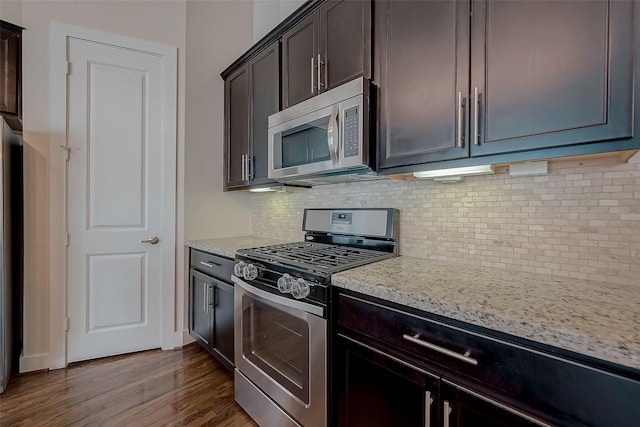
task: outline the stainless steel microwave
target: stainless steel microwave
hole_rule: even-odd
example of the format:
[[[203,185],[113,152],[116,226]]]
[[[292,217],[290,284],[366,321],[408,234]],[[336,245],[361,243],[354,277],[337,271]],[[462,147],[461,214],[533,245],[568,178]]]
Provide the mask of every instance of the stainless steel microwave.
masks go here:
[[[349,181],[356,179],[370,179],[375,176],[370,168],[369,158],[370,90],[371,83],[363,78],[358,78],[270,116],[268,135],[269,151],[268,155],[269,169],[268,176],[281,182],[307,184]],[[360,177],[347,176],[355,174]]]

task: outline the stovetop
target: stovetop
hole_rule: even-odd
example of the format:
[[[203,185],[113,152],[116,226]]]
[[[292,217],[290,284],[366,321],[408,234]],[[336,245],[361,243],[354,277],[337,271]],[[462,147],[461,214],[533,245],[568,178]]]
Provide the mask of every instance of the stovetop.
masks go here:
[[[244,257],[269,264],[274,264],[289,267],[296,270],[302,270],[313,271],[329,275],[341,271],[384,259],[393,257],[395,254],[376,250],[365,249],[346,246],[313,242],[299,242],[239,250],[237,254]]]

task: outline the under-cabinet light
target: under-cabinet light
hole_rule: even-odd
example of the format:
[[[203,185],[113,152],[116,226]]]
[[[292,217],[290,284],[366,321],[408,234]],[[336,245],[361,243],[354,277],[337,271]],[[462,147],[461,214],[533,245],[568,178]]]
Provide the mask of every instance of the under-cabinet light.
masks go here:
[[[476,165],[478,166],[473,166],[453,168],[433,170],[417,172],[413,173],[414,177],[419,178],[436,178],[456,176],[470,175],[493,174],[494,172],[493,165]]]
[[[252,188],[248,190],[251,192],[285,192],[284,186],[280,185],[276,185],[278,186],[263,187],[259,188]]]

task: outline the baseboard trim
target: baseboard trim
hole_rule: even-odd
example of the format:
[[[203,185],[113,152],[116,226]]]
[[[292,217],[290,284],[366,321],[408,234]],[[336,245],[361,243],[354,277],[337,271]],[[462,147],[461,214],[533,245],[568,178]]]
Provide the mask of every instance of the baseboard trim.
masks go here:
[[[49,353],[41,353],[37,354],[25,356],[21,356],[19,362],[19,372],[23,373],[44,370],[49,370]]]

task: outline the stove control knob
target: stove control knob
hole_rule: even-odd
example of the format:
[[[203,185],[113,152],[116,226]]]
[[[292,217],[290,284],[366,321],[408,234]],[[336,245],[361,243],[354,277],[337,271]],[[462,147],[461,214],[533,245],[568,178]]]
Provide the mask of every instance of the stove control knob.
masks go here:
[[[291,287],[291,291],[292,295],[295,299],[302,299],[307,297],[310,293],[310,283],[303,279],[298,279],[293,282]]]
[[[292,289],[292,285],[295,279],[291,276],[290,275],[285,273],[285,274],[278,279],[277,283],[279,291],[283,293],[290,293]]]
[[[243,271],[243,275],[246,280],[254,280],[261,275],[261,270],[256,265],[252,264],[248,264],[244,267]]]
[[[234,272],[235,276],[240,277],[240,278],[243,277],[243,271],[246,265],[247,265],[245,262],[241,261],[234,265]]]

